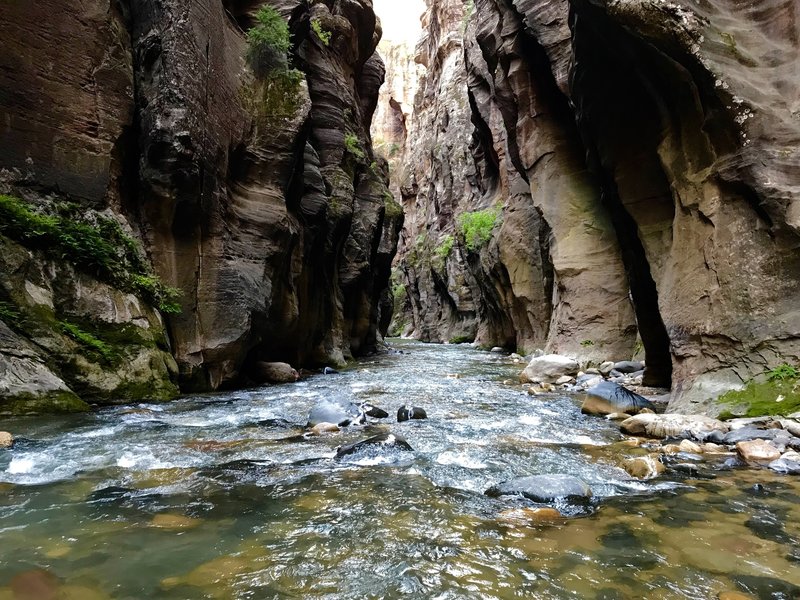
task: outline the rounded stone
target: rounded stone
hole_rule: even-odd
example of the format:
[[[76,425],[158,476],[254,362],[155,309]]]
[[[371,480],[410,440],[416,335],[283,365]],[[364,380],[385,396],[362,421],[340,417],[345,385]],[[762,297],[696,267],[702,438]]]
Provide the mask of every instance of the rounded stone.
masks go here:
[[[9,432],[0,431],[0,448],[8,448],[12,447],[14,440],[13,436]]]
[[[592,495],[590,487],[583,481],[571,475],[559,474],[548,474],[516,478],[490,487],[485,493],[489,496],[494,497],[512,495],[520,495],[537,502],[549,503],[558,499],[579,500],[588,500]]]

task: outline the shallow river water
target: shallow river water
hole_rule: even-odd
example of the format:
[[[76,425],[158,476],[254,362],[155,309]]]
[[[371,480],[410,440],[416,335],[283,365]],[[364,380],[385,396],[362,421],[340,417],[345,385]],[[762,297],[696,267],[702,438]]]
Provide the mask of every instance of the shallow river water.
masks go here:
[[[169,404],[120,407],[74,417],[5,419],[0,426],[21,439],[11,451],[0,450],[0,600],[43,597],[77,599],[458,598],[713,598],[732,591],[751,598],[800,599],[800,478],[783,477],[761,470],[670,471],[652,482],[633,481],[619,466],[624,458],[643,451],[626,444],[614,423],[580,414],[578,401],[565,396],[532,397],[514,383],[521,368],[505,357],[460,346],[440,346],[398,341],[393,344],[405,352],[365,360],[341,375],[315,376],[297,384],[186,398]],[[517,509],[534,506],[528,500],[484,497],[483,490],[507,478],[544,473],[576,474],[590,485],[595,496],[589,508],[559,507],[569,518],[540,522]],[[300,441],[280,441],[298,434],[316,400],[333,397],[372,402],[392,414],[384,423]],[[386,428],[407,438],[414,452],[362,453],[334,460],[335,447]],[[430,419],[397,424],[393,416],[402,402],[425,408]]]

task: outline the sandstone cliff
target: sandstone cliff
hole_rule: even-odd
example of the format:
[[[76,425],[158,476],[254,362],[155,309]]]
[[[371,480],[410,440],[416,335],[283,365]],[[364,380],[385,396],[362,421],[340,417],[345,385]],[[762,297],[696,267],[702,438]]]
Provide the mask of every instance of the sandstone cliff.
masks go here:
[[[715,411],[712,398],[781,364],[800,361],[800,221],[800,170],[799,17],[794,2],[753,2],[745,8],[728,1],[480,0],[473,3],[450,0],[429,0],[429,36],[422,41],[420,58],[428,67],[412,120],[431,133],[421,141],[412,135],[402,183],[407,218],[400,265],[412,305],[410,333],[424,339],[441,340],[464,335],[486,345],[543,349],[589,360],[628,358],[640,339],[647,361],[646,383],[672,386],[671,410]],[[502,206],[490,238],[477,249],[467,248],[466,231],[459,231],[459,213]],[[420,260],[420,249],[440,247],[443,234],[455,230],[454,245],[444,262]]]
[[[7,42],[0,63],[0,140],[1,192],[21,199],[34,214],[53,216],[65,201],[78,208],[76,219],[92,227],[100,218],[113,220],[145,251],[154,279],[178,289],[180,309],[162,317],[145,299],[92,272],[72,273],[69,260],[57,260],[32,243],[15,253],[21,258],[3,263],[3,298],[9,314],[34,314],[43,303],[55,321],[77,321],[102,344],[110,322],[149,331],[145,348],[155,348],[162,364],[135,382],[152,384],[153,389],[118,395],[119,385],[108,385],[104,393],[77,384],[90,367],[64,368],[53,349],[22,323],[14,327],[19,344],[68,389],[93,402],[162,397],[155,389],[207,390],[246,382],[257,360],[284,360],[297,364],[340,363],[351,356],[376,350],[380,340],[379,321],[387,325],[392,303],[387,284],[402,217],[388,193],[385,163],[373,156],[369,128],[385,68],[375,51],[381,32],[369,0],[316,2],[279,0],[268,2],[289,22],[291,37],[290,66],[302,71],[299,84],[281,94],[280,81],[261,88],[245,62],[245,36],[262,1],[94,0],[64,7],[58,3],[4,4],[0,10],[0,33]],[[74,352],[103,369],[103,360],[78,348]],[[45,288],[45,295],[23,294],[30,284]],[[8,372],[12,355],[3,350],[0,361]],[[3,399],[15,395],[0,386]],[[37,267],[20,268],[26,259]]]

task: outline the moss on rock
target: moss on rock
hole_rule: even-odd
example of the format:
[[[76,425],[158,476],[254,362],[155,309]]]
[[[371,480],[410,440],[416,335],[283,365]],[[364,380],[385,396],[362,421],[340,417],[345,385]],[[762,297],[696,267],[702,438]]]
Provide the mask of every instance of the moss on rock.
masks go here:
[[[783,416],[797,412],[800,408],[800,378],[772,378],[774,379],[763,382],[750,381],[743,390],[728,392],[719,397],[718,402],[725,407],[718,417],[722,419],[736,417]]]
[[[91,410],[90,406],[73,393],[66,391],[51,391],[39,394],[25,393],[6,398],[0,399],[0,414],[19,416],[19,415],[73,413],[84,412]]]

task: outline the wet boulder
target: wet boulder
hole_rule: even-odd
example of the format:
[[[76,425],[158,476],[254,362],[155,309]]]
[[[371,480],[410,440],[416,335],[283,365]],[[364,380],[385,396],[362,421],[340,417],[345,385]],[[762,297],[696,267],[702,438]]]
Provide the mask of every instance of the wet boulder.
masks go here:
[[[410,420],[418,420],[427,419],[427,414],[425,410],[417,407],[410,407],[403,405],[398,409],[397,416],[397,421],[402,422]]]
[[[741,442],[757,440],[771,440],[786,445],[790,443],[795,439],[790,432],[780,429],[762,429],[757,427],[747,426],[727,433],[723,438],[723,443],[731,445]]]
[[[615,413],[637,414],[643,409],[648,409],[654,411],[656,407],[647,399],[615,383],[608,381],[602,381],[588,390],[581,409],[584,414],[605,415]]]
[[[629,475],[637,479],[644,480],[648,480],[657,477],[665,471],[665,465],[655,456],[644,456],[628,459],[623,462],[623,467]]]
[[[781,458],[781,451],[770,442],[759,438],[751,441],[741,441],[736,444],[736,448],[740,458],[749,464],[769,464]]]
[[[314,406],[310,412],[307,425],[312,428],[322,423],[327,423],[336,425],[340,427],[344,427],[355,424],[363,424],[366,420],[365,414],[360,407],[350,402],[325,400]]]
[[[769,463],[769,468],[774,471],[785,474],[800,475],[800,453],[793,451],[789,451],[780,456],[781,457]]]
[[[340,373],[336,370],[330,367],[325,367],[323,370],[323,374],[328,375],[337,374]]]
[[[542,382],[553,383],[563,376],[576,376],[579,370],[579,365],[576,360],[565,356],[551,354],[533,358],[529,364],[520,375],[520,381],[523,383]]]
[[[379,419],[388,418],[389,413],[379,407],[378,407],[366,402],[362,402],[359,406],[366,415],[370,417]]]
[[[281,362],[256,362],[253,374],[258,382],[277,383],[291,383],[296,382],[299,378],[299,374],[291,365]]]
[[[622,361],[614,363],[613,367],[614,370],[622,374],[633,374],[643,370],[645,365],[639,361]]]
[[[681,436],[686,437],[686,435],[700,439],[706,434],[714,431],[727,432],[728,428],[724,422],[702,415],[662,414],[645,413],[628,418],[620,424],[621,431],[629,435],[641,436],[655,438],[664,438],[674,436]]]
[[[13,436],[9,432],[0,431],[0,449],[5,448],[11,448],[14,442]]]
[[[413,447],[401,436],[389,432],[385,432],[369,438],[343,446],[339,447],[336,452],[336,458],[354,454],[363,450],[372,448],[387,449],[394,449],[402,451],[413,451]]]
[[[593,496],[590,487],[583,481],[573,476],[561,474],[546,474],[518,478],[503,482],[491,487],[484,493],[488,496],[493,497],[519,495],[536,502],[549,503],[561,499],[572,501],[585,501]]]

